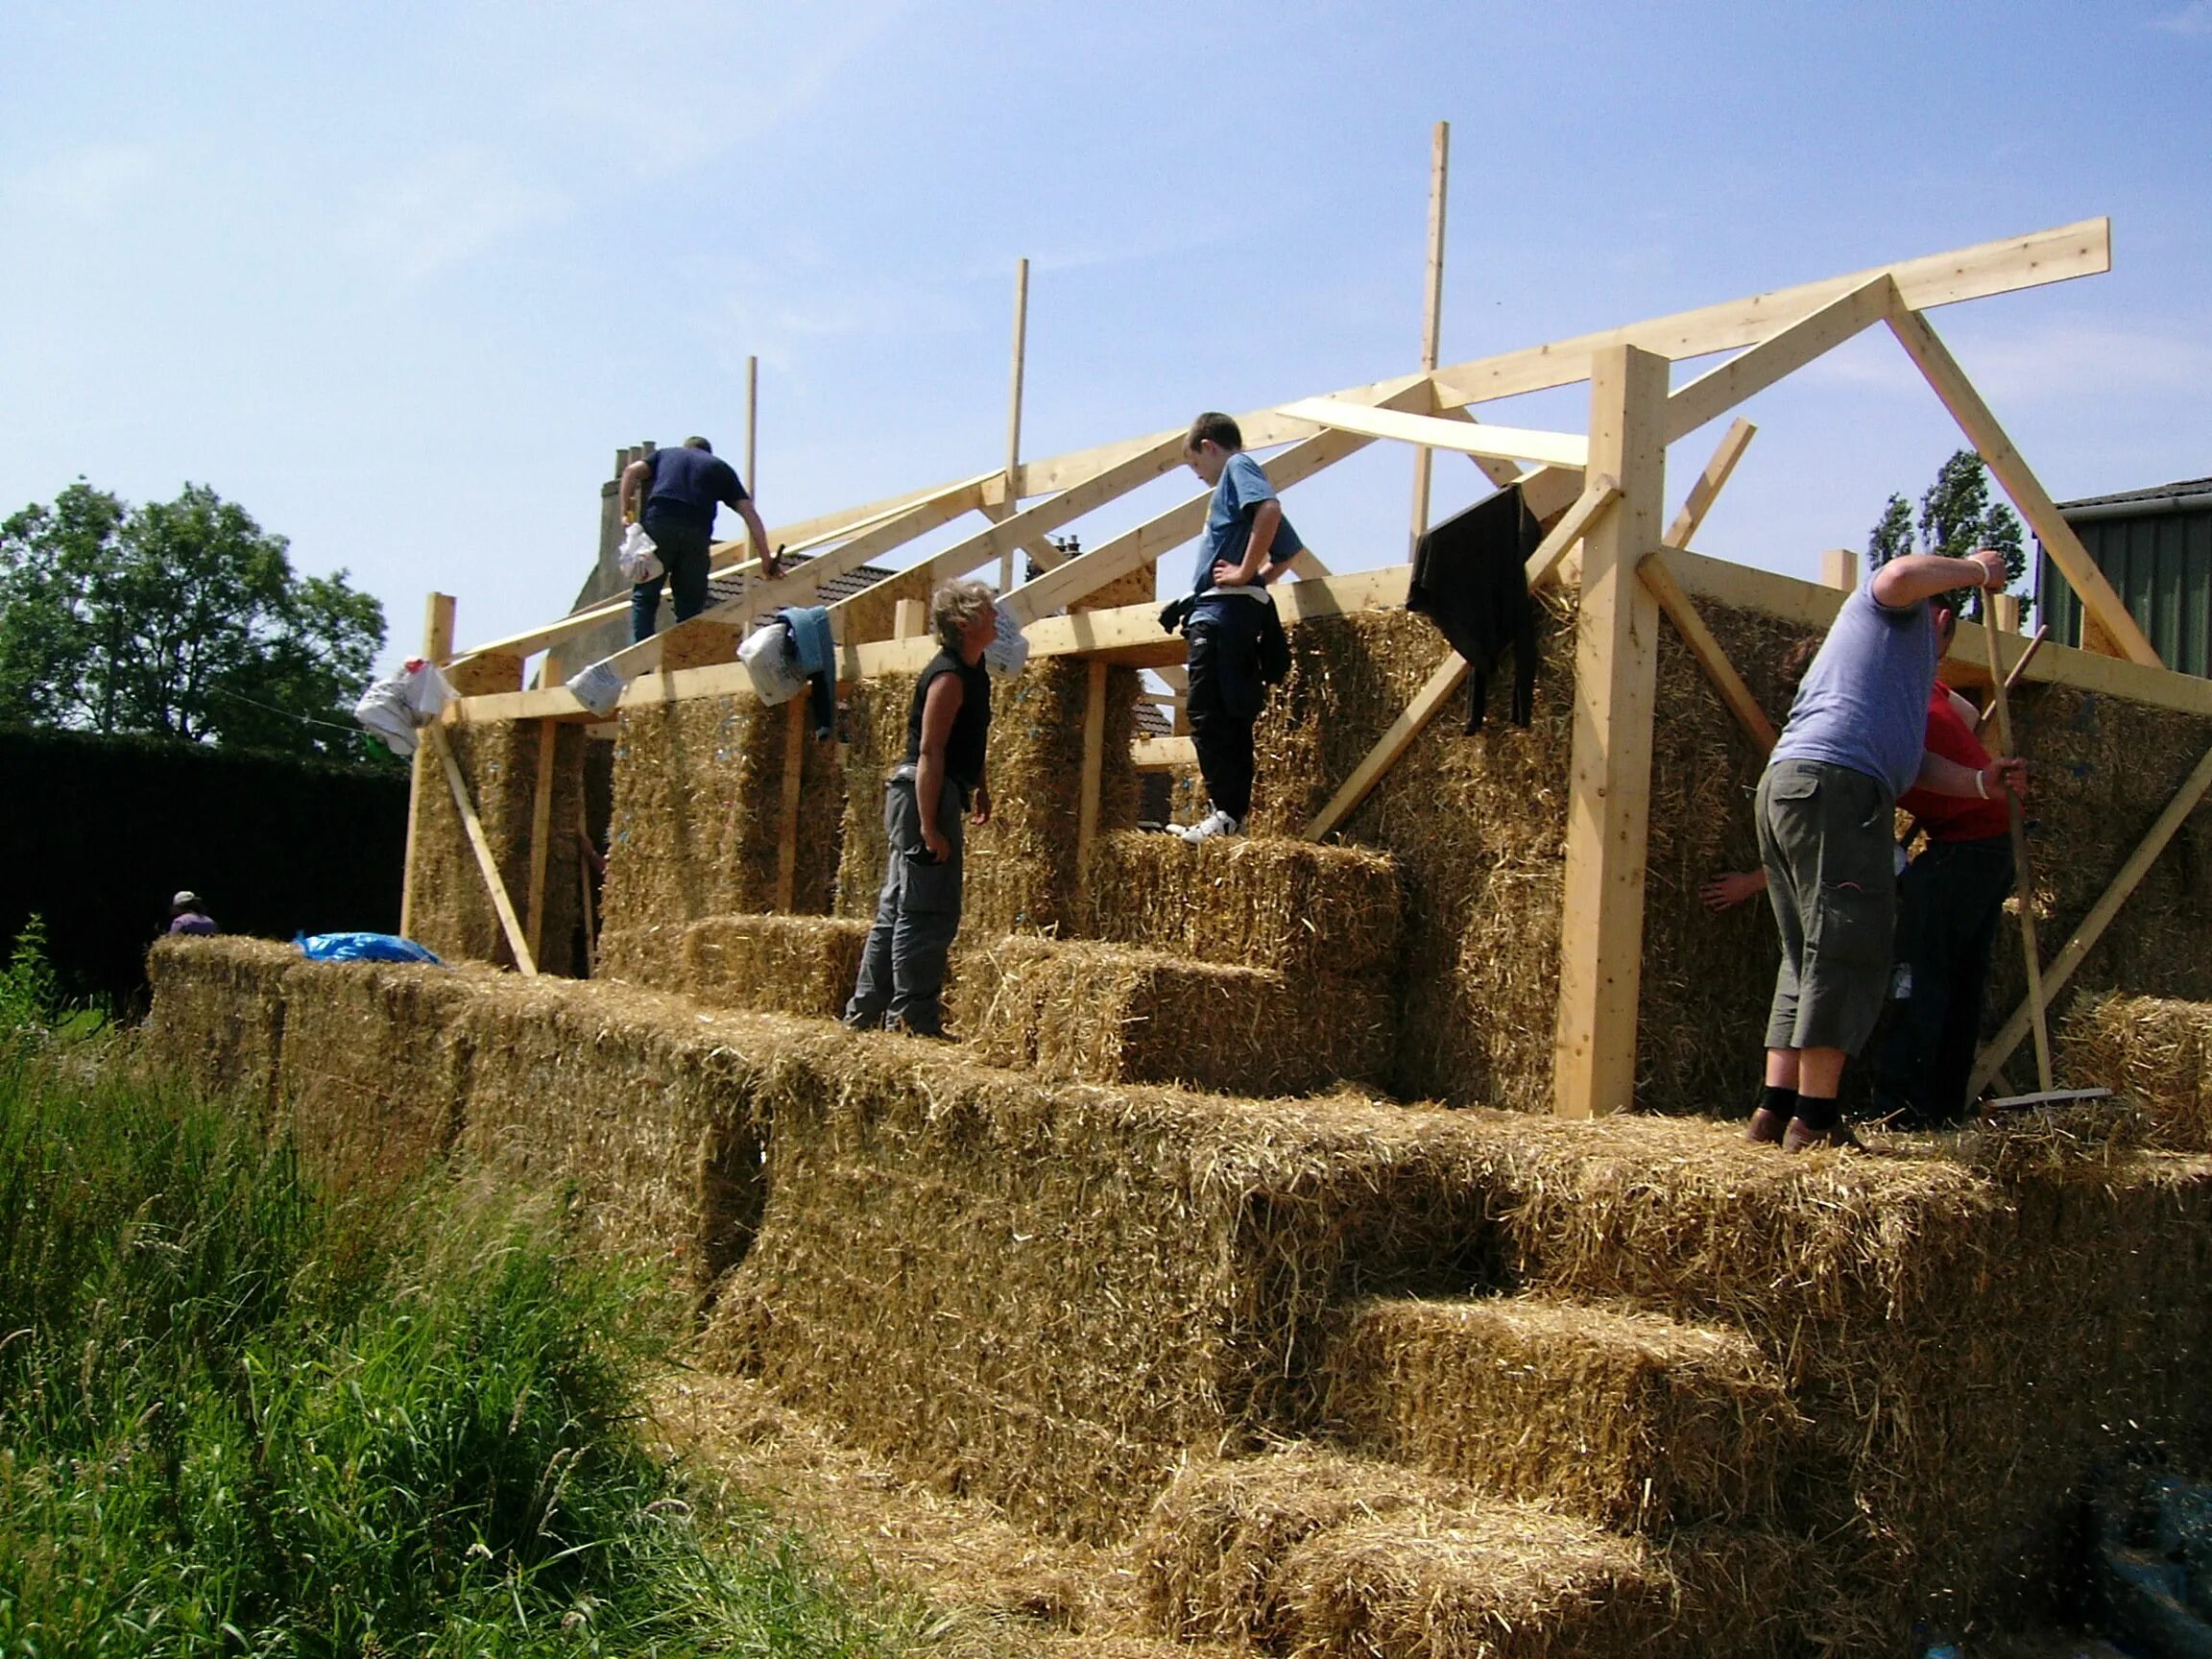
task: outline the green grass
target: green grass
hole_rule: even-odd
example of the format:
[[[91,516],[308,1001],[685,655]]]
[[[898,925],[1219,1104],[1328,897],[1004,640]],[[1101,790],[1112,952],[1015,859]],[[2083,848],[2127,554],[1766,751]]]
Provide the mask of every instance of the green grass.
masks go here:
[[[760,1515],[697,1504],[637,1432],[641,1391],[677,1324],[660,1288],[572,1247],[557,1205],[508,1200],[451,1176],[375,1208],[328,1203],[304,1177],[288,1143],[263,1137],[247,1115],[0,1042],[0,1655],[902,1654],[923,1639],[917,1616],[892,1601],[850,1593]]]

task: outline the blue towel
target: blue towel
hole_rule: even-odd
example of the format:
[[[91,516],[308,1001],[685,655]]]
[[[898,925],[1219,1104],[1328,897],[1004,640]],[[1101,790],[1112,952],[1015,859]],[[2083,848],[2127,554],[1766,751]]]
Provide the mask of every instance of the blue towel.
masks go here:
[[[343,932],[311,936],[300,935],[294,940],[307,959],[339,961],[357,960],[443,964],[437,956],[417,943],[397,935],[374,932]]]
[[[789,634],[800,671],[807,678],[809,709],[817,739],[829,739],[834,733],[835,715],[836,650],[826,607],[790,607],[778,612]]]

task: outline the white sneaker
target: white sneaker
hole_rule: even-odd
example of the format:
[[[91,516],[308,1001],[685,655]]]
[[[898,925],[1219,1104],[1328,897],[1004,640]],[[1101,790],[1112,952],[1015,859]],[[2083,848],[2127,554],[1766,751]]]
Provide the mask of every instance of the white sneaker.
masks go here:
[[[1197,824],[1183,829],[1179,831],[1186,843],[1194,844],[1222,835],[1241,834],[1242,821],[1217,808]]]

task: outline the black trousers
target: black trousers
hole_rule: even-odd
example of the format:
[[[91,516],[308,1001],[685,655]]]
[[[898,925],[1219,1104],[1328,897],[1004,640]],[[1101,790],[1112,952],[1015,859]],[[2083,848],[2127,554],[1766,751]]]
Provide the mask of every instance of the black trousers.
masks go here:
[[[1229,618],[1193,620],[1187,625],[1189,683],[1187,708],[1198,761],[1213,805],[1241,821],[1249,814],[1255,772],[1254,728],[1264,702],[1265,687],[1259,675],[1259,622],[1232,613]],[[1238,600],[1239,610],[1252,603]]]
[[[676,622],[680,623],[699,614],[705,609],[709,589],[711,542],[711,527],[649,512],[643,516],[642,524],[665,568],[665,575],[634,586],[632,593],[632,642],[647,639],[656,632],[659,606],[664,587],[671,590]]]
[[[1932,842],[1900,878],[1890,1019],[1876,1047],[1875,1100],[1880,1113],[1899,1113],[1908,1126],[1934,1126],[1961,1120],[1969,1106],[1965,1096],[1980,1036],[1984,998],[2005,898],[2014,889],[2014,868],[2009,835],[1964,842]]]

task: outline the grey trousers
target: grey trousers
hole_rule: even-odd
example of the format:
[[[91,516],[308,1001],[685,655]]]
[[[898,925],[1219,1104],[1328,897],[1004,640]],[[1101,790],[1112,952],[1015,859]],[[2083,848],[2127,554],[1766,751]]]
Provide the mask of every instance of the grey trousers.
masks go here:
[[[930,1036],[943,1034],[942,994],[950,950],[959,927],[962,898],[963,834],[967,791],[948,779],[939,798],[938,825],[951,851],[944,862],[934,861],[922,837],[916,787],[911,768],[902,765],[886,783],[884,819],[887,852],[885,878],[854,992],[845,1011],[845,1023],[859,1028],[880,1024]]]

